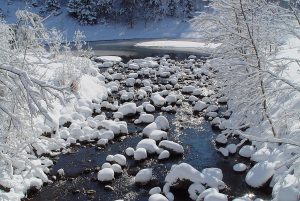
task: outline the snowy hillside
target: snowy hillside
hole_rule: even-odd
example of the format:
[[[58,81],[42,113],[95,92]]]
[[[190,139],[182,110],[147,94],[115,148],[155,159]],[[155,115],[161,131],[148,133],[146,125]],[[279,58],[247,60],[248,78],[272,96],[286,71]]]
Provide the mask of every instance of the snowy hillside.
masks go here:
[[[71,13],[68,5],[68,1],[61,1],[61,3],[54,5],[59,5],[59,7],[55,7],[55,10],[47,10],[47,2],[39,1],[37,2],[36,6],[31,5],[33,1],[16,0],[14,1],[6,1],[0,4],[0,7],[4,20],[10,23],[16,23],[15,12],[19,9],[27,9],[27,10],[41,15],[44,19],[44,23],[47,28],[55,28],[63,32],[64,36],[69,40],[72,40],[73,34],[76,30],[80,30],[85,33],[87,41],[121,39],[146,38],[196,38],[200,36],[193,32],[188,21],[192,15],[194,15],[196,10],[203,10],[207,2],[200,0],[191,1],[193,5],[190,12],[190,16],[186,16],[183,2],[177,1],[171,1],[173,2],[177,2],[174,8],[174,14],[170,15],[166,13],[169,9],[167,0],[160,2],[161,6],[157,5],[164,11],[160,16],[153,12],[146,14],[142,11],[146,10],[145,3],[141,2],[134,8],[137,13],[139,13],[132,17],[134,21],[132,25],[128,24],[127,18],[124,13],[126,13],[120,4],[121,1],[115,1],[108,4],[116,9],[113,11],[115,14],[122,11],[123,14],[117,18],[115,17],[106,17],[107,14],[99,14],[96,21],[93,25],[87,25],[81,22]],[[107,1],[99,0],[98,3],[102,3]]]

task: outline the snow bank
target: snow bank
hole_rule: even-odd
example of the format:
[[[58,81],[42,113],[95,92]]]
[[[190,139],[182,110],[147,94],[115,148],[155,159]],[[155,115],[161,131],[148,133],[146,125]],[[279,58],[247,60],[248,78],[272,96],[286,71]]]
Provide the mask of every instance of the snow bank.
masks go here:
[[[149,182],[152,178],[152,169],[143,169],[141,170],[137,173],[137,174],[134,179],[135,179],[135,183],[143,184],[143,185]]]

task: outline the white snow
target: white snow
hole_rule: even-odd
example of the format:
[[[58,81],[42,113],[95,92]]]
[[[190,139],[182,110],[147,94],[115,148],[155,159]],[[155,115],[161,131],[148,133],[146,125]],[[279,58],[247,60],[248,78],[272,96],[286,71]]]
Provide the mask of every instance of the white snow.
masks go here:
[[[111,167],[115,173],[122,173],[123,172],[122,167],[118,164],[113,164]]]
[[[162,148],[174,153],[178,154],[182,154],[184,153],[184,149],[183,149],[182,145],[179,144],[175,142],[167,140],[164,140],[159,143],[159,147],[163,147]]]
[[[160,194],[154,194],[150,196],[148,200],[149,201],[169,201],[166,197]]]
[[[149,138],[154,140],[156,141],[160,141],[164,139],[167,139],[167,132],[160,130],[155,130],[151,132],[149,136]]]
[[[137,144],[136,149],[141,148],[142,148],[146,149],[147,153],[151,154],[156,153],[159,149],[157,145],[156,146],[156,141],[152,139],[144,139],[142,140]]]
[[[134,152],[134,159],[140,161],[138,160],[143,160],[147,158],[147,150],[144,148],[137,148]]]
[[[151,195],[156,194],[160,194],[161,192],[161,188],[159,187],[155,187],[151,189],[150,188],[149,194]]]
[[[166,117],[162,116],[158,116],[155,120],[155,122],[157,126],[158,129],[164,130],[168,130],[170,128],[169,123],[169,122]]]
[[[237,163],[239,164],[235,164],[233,167],[233,170],[237,172],[242,172],[246,170],[247,168],[247,166],[243,163]]]
[[[117,154],[113,156],[113,160],[117,163],[122,166],[126,166],[126,157],[124,155],[120,154]]]
[[[246,145],[242,147],[239,151],[239,155],[241,155],[241,156],[249,158],[250,157],[254,154],[255,150],[256,149],[252,146],[250,145]]]
[[[258,163],[251,168],[247,174],[245,180],[247,184],[255,188],[261,187],[263,185],[272,177],[275,172],[273,164],[266,161],[264,162],[262,162]]]
[[[133,156],[134,154],[134,149],[131,147],[127,147],[129,148],[126,148],[125,152],[127,156]]]
[[[169,151],[165,150],[164,150],[159,154],[158,159],[161,160],[166,159],[170,157],[170,155]]]
[[[134,103],[126,103],[122,105],[121,105],[118,110],[118,112],[122,113],[125,116],[129,115],[133,115],[136,114],[137,110],[136,104]]]
[[[160,94],[156,93],[157,94],[152,94],[151,96],[151,100],[152,100],[155,106],[159,106],[160,107],[164,105],[165,105],[166,101]]]
[[[207,104],[205,102],[201,101],[197,101],[194,107],[193,106],[193,111],[198,112],[202,112],[207,106]]]
[[[144,169],[140,170],[137,174],[134,179],[135,179],[135,183],[145,184],[149,182],[152,178],[152,169]]]
[[[161,48],[165,49],[176,48],[182,48],[187,49],[185,48],[203,49],[207,49],[205,48],[212,49],[216,48],[221,44],[205,43],[201,42],[183,41],[171,41],[169,40],[165,41],[161,40],[163,41],[153,41],[137,43],[136,46],[142,47]]]
[[[111,181],[114,179],[114,170],[111,168],[105,168],[99,171],[97,176],[98,180],[102,182]]]
[[[174,166],[165,178],[165,181],[170,184],[172,185],[176,184],[178,180],[188,180],[194,183],[200,183],[204,184],[205,182],[205,176],[200,172],[194,168],[190,165],[186,163],[181,163],[181,164]]]
[[[202,184],[198,183],[194,183],[193,184],[192,183],[188,189],[189,195],[189,196],[192,200],[196,200],[201,193],[206,189]]]

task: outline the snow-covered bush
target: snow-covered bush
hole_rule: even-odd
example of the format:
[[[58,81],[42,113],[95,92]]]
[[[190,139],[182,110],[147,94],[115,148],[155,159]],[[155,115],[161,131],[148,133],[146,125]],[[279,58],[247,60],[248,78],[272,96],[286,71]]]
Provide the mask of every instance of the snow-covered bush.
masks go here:
[[[225,130],[223,134],[227,137],[231,135],[239,135],[252,141],[256,141],[260,143],[253,143],[253,152],[243,153],[245,149],[240,150],[241,154],[250,157],[261,148],[265,146],[264,142],[276,142],[283,143],[278,146],[271,143],[266,145],[271,152],[260,164],[266,159],[274,169],[273,183],[271,182],[276,200],[281,200],[278,192],[284,185],[280,184],[290,172],[282,170],[292,166],[296,170],[298,166],[293,165],[299,156],[300,150],[299,116],[300,89],[298,53],[299,47],[290,45],[299,31],[298,9],[292,5],[287,9],[269,1],[261,0],[254,1],[250,0],[212,0],[210,6],[212,13],[204,13],[193,20],[193,25],[203,36],[206,41],[222,43],[214,53],[214,58],[206,63],[205,68],[212,68],[216,74],[216,85],[220,87],[220,93],[228,97],[228,108],[231,115],[229,119],[222,122]],[[254,186],[258,181],[255,177],[265,178],[258,186],[262,185],[272,176],[260,170],[258,165],[249,171],[253,176],[248,176],[249,184]],[[293,188],[300,188],[295,179],[286,191],[293,190]],[[289,151],[288,146],[294,146],[294,152]],[[280,174],[281,170],[286,174]]]

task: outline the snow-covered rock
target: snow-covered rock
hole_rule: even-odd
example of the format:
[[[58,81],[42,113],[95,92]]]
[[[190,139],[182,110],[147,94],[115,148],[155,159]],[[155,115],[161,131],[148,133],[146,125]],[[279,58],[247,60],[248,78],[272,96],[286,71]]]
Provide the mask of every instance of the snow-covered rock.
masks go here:
[[[141,114],[138,120],[139,120],[140,123],[150,123],[154,122],[154,116],[151,114]]]
[[[160,107],[164,105],[165,105],[166,101],[160,94],[156,93],[157,94],[152,94],[151,96],[151,100],[152,100],[155,106],[159,106]]]
[[[143,160],[147,158],[147,152],[145,148],[138,148],[138,150],[137,148],[135,152],[134,150],[134,159],[140,161],[138,160]]]
[[[176,154],[182,154],[184,153],[184,149],[183,149],[182,145],[179,144],[175,142],[167,140],[164,140],[159,143],[159,147],[160,147],[169,151]]]
[[[126,155],[129,156],[133,156],[134,154],[134,149],[132,147],[128,147],[125,151]]]
[[[171,171],[169,172],[165,178],[165,181],[170,184],[173,185],[175,185],[178,181],[187,180],[191,181],[193,183],[205,183],[205,176],[200,172],[194,168],[190,165],[186,163],[182,163],[178,165],[172,167]]]
[[[126,166],[126,157],[124,155],[120,154],[117,154],[113,156],[113,160],[117,163],[122,166]]]
[[[205,102],[201,101],[197,101],[194,106],[193,109],[194,112],[202,112],[207,106],[207,104]]]
[[[160,194],[154,194],[150,196],[148,201],[169,201],[166,197]]]
[[[192,183],[188,189],[189,195],[189,196],[192,200],[196,200],[201,193],[206,189],[202,184],[198,183],[194,183],[193,184]]]
[[[123,172],[122,167],[118,164],[113,164],[111,167],[115,173],[122,173]]]
[[[167,132],[160,130],[155,130],[151,132],[149,136],[149,138],[154,140],[156,141],[160,141],[164,139],[167,139]]]
[[[195,86],[190,85],[188,86],[184,86],[181,91],[184,93],[191,93],[195,90]]]
[[[151,104],[150,103],[145,106],[145,111],[150,113],[155,112],[155,107]]]
[[[144,136],[149,137],[149,135],[150,135],[152,131],[156,130],[160,130],[159,129],[156,123],[154,122],[152,122],[152,123],[148,125],[144,128],[142,132]]]
[[[119,107],[118,112],[120,112],[125,116],[129,115],[133,115],[136,114],[137,110],[136,104],[134,103],[127,103],[123,104],[123,105]]]
[[[149,194],[151,195],[156,194],[160,194],[161,192],[161,188],[159,187],[155,187],[151,189],[150,188]]]
[[[152,178],[152,169],[143,169],[141,170],[140,170],[137,174],[134,179],[135,179],[135,183],[143,184],[143,185],[148,183]]]
[[[114,179],[114,170],[111,168],[105,168],[99,171],[97,176],[98,180],[102,182],[111,181]]]
[[[155,124],[156,123],[158,129],[163,130],[168,130],[170,128],[169,123],[169,122],[166,117],[162,116],[158,116],[155,120]]]
[[[142,140],[137,144],[136,149],[141,148],[142,148],[146,149],[147,153],[151,154],[156,153],[157,153],[157,152],[159,149],[157,145],[156,146],[156,141],[152,139],[144,139]]]
[[[233,167],[233,170],[237,172],[242,172],[246,170],[247,168],[247,166],[243,163],[237,163],[239,164],[235,164]]]
[[[168,150],[164,150],[159,154],[158,159],[161,160],[166,159],[170,157],[170,154]]]
[[[273,164],[269,162],[265,161],[266,162],[260,162],[253,166],[249,171],[246,176],[246,183],[252,187],[256,188],[260,187],[266,183],[273,175],[275,172],[274,168],[275,168]]]
[[[239,151],[239,155],[241,155],[241,156],[249,158],[250,157],[254,154],[255,150],[254,146],[248,145],[246,145],[242,147]]]

